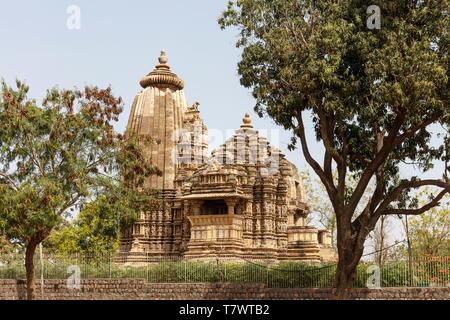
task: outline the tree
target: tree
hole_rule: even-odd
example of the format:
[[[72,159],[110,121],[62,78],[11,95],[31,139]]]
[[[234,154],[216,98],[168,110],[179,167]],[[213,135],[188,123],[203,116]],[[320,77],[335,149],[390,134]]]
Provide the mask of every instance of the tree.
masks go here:
[[[446,196],[443,200],[441,206],[432,208],[429,211],[422,215],[412,217],[409,221],[409,232],[412,250],[414,257],[421,257],[450,256],[450,197]],[[421,204],[428,202],[429,195],[431,190],[425,190],[425,191],[417,195]]]
[[[68,255],[75,254],[80,254],[93,256],[110,255],[114,253],[118,247],[121,227],[121,212],[111,205],[108,199],[105,195],[101,195],[93,201],[85,205],[73,223],[64,226],[59,230],[55,230],[50,234],[46,248],[51,247],[55,253]]]
[[[71,211],[99,195],[113,191],[122,195],[133,194],[129,190],[121,188],[117,183],[119,174],[124,177],[122,185],[130,186],[156,171],[150,163],[144,161],[134,141],[129,141],[113,131],[112,123],[118,121],[118,117],[122,110],[122,100],[113,96],[110,88],[87,87],[83,90],[60,90],[56,88],[49,90],[41,106],[37,105],[36,101],[27,98],[28,86],[17,80],[17,89],[12,88],[2,81],[2,90],[0,98],[0,178],[0,223],[7,238],[22,242],[25,247],[25,262],[27,282],[27,299],[35,299],[34,264],[33,260],[36,247],[47,238],[53,229],[58,226],[69,216]],[[123,215],[133,219],[136,213],[132,206],[124,206]],[[125,204],[133,202],[132,198],[125,198]],[[110,198],[111,204],[122,197]]]
[[[15,248],[13,244],[5,237],[0,235],[0,255],[4,254],[13,253],[15,250]]]
[[[337,298],[346,298],[355,280],[357,266],[363,253],[365,240],[382,215],[418,215],[438,205],[443,196],[450,192],[450,185],[446,170],[442,179],[422,179],[401,175],[409,167],[414,164],[422,171],[429,171],[436,161],[448,162],[449,137],[434,134],[438,128],[448,133],[450,121],[449,91],[450,4],[449,0],[435,1],[371,1],[370,5],[378,5],[381,11],[381,29],[370,30],[366,25],[368,4],[360,0],[239,0],[231,1],[219,21],[222,28],[236,26],[240,32],[237,46],[243,49],[238,69],[242,85],[251,89],[256,102],[255,111],[261,116],[267,115],[277,123],[293,133],[291,149],[299,142],[305,159],[323,183],[334,209],[337,230],[338,262],[335,283]],[[309,115],[312,119],[317,140],[322,143],[325,149],[321,165],[311,153],[305,130],[305,118]],[[408,195],[413,191],[424,186],[435,186],[439,189],[428,203],[420,207],[407,206]],[[355,212],[371,179],[376,185],[368,203],[361,212]],[[350,173],[359,179],[353,189],[348,186],[347,177]],[[333,167],[338,171],[337,182],[332,177]]]
[[[123,196],[119,199],[111,201],[111,195],[104,194],[100,195],[94,200],[84,205],[75,220],[70,223],[66,223],[59,228],[52,231],[49,237],[45,242],[45,246],[51,253],[67,255],[78,254],[93,257],[110,256],[115,253],[118,249],[121,231],[130,227],[137,218],[137,213],[147,210],[156,210],[160,204],[156,198],[156,194],[143,197],[141,192],[140,199],[131,195],[127,196]],[[133,203],[128,203],[124,204],[122,200],[133,199]],[[131,209],[133,211],[128,214],[124,214],[124,210]],[[140,195],[134,191],[134,195]]]

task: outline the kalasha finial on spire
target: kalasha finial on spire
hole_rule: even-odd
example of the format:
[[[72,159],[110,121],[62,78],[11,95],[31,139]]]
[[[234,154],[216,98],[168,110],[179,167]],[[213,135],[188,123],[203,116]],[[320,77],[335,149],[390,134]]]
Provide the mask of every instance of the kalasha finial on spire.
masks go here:
[[[168,60],[166,52],[164,49],[162,49],[158,58],[159,64],[156,65],[156,70],[170,70],[170,66],[167,64]]]
[[[247,112],[244,116],[243,121],[243,125],[242,123],[241,128],[247,129],[248,128],[253,128],[252,121],[249,114]]]
[[[163,48],[161,51],[161,53],[158,59],[158,60],[160,64],[167,64],[168,60],[166,52]]]

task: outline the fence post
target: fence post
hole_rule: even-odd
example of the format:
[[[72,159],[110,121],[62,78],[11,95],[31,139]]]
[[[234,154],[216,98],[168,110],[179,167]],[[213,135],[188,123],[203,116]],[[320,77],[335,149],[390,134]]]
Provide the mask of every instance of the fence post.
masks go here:
[[[39,243],[40,256],[41,270],[41,298],[43,301],[44,295],[44,265],[43,256],[42,247],[42,243],[43,242]]]

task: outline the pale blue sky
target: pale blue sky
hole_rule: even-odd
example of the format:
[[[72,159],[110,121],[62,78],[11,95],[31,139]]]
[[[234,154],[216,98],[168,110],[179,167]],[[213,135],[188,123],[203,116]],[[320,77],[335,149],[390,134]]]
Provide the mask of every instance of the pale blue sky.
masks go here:
[[[172,69],[185,81],[185,92],[189,103],[199,100],[201,113],[210,131],[237,129],[245,112],[251,113],[256,128],[269,130],[277,127],[268,119],[259,119],[253,112],[254,101],[249,91],[240,85],[236,67],[241,52],[234,47],[238,33],[234,30],[221,31],[216,21],[226,6],[227,0],[156,1],[150,0],[111,1],[61,0],[26,1],[22,0],[10,1],[1,0],[0,13],[0,77],[11,83],[17,78],[24,80],[30,85],[30,96],[40,99],[47,88],[57,85],[63,88],[82,87],[87,84],[102,86],[111,85],[115,94],[123,97],[127,105],[116,130],[124,130],[133,97],[140,89],[139,80],[154,67],[161,48],[166,49]],[[302,169],[307,165],[299,151],[289,152],[286,147],[291,134],[280,129],[279,147],[284,151],[288,159]],[[81,9],[81,30],[70,30],[65,26],[69,15],[66,11],[69,5],[78,5]],[[311,143],[312,154],[321,160],[322,149],[319,143]],[[310,141],[314,141],[311,122],[307,121],[307,128]],[[210,146],[217,147],[222,141],[211,141]],[[269,135],[269,139],[276,140],[276,136]]]
[[[172,69],[186,82],[185,91],[189,103],[200,101],[202,115],[210,130],[218,129],[222,130],[238,128],[245,112],[253,112],[253,102],[249,91],[240,86],[236,69],[240,53],[235,47],[236,32],[220,30],[217,20],[227,1],[195,1],[41,1],[37,2],[21,1],[10,1],[2,3],[0,14],[0,36],[3,42],[0,63],[0,75],[10,83],[17,77],[25,80],[31,86],[31,96],[40,98],[47,88],[56,85],[68,88],[90,84],[101,86],[112,85],[115,94],[124,97],[126,107],[117,129],[124,129],[133,97],[140,89],[139,80],[155,66],[161,48],[166,49]],[[75,4],[81,8],[81,30],[70,30],[66,28],[67,6]],[[274,127],[272,121],[257,119],[257,115],[252,115],[256,128],[267,129]],[[289,142],[289,136],[286,132],[281,138],[282,149]],[[288,157],[300,165],[297,151]],[[221,141],[211,141],[212,146],[217,146]]]

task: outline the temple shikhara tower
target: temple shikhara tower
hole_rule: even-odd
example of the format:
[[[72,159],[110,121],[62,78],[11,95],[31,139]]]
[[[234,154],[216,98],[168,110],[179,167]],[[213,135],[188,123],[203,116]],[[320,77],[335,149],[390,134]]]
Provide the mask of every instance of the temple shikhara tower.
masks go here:
[[[197,260],[228,259],[233,260],[254,259],[322,261],[333,257],[330,232],[305,225],[308,209],[301,178],[296,167],[254,129],[250,116],[246,113],[236,133],[208,156],[208,130],[200,115],[198,102],[188,105],[184,93],[184,83],[170,68],[165,52],[161,52],[159,64],[139,82],[143,89],[136,95],[131,110],[126,132],[145,136],[149,136],[157,142],[146,148],[146,154],[161,171],[162,176],[152,176],[146,183],[146,187],[160,191],[163,206],[153,212],[142,212],[140,218],[131,229],[124,232],[121,237],[120,254],[128,262],[144,262],[156,257],[170,256]]]

